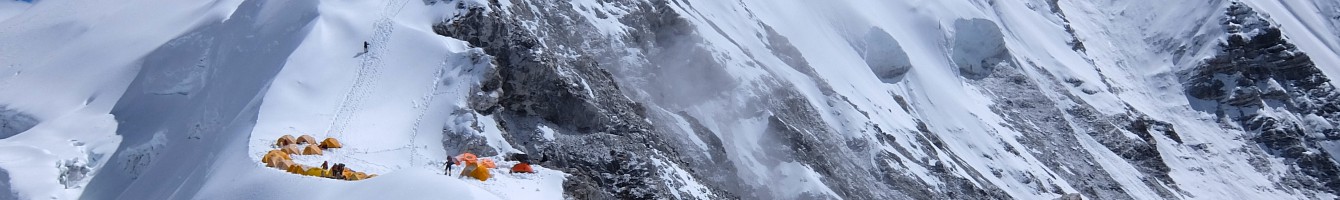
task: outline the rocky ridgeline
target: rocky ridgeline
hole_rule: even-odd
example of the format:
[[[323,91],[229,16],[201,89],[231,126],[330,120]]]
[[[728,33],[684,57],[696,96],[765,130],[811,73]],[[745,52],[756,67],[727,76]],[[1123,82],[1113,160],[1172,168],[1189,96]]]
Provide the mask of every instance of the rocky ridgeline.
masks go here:
[[[484,50],[497,66],[496,75],[478,91],[501,94],[496,98],[471,102],[472,111],[499,120],[511,145],[534,155],[544,165],[572,174],[564,183],[566,197],[580,199],[663,199],[690,195],[681,189],[700,184],[709,198],[737,199],[741,197],[770,198],[772,187],[743,185],[735,165],[727,156],[720,138],[691,115],[675,108],[702,102],[704,98],[735,92],[737,81],[716,57],[721,54],[706,48],[695,26],[673,10],[672,1],[656,0],[603,1],[604,6],[617,7],[618,12],[602,11],[603,8],[579,7],[567,3],[512,1],[523,5],[469,5],[457,2],[466,12],[434,27],[438,34],[463,40]],[[759,142],[775,154],[760,155],[767,166],[788,162],[801,163],[822,175],[820,181],[841,197],[855,199],[953,198],[1001,198],[1007,195],[994,186],[976,186],[944,165],[968,166],[960,161],[948,163],[915,163],[940,166],[944,169],[936,174],[950,185],[939,187],[904,172],[905,168],[871,165],[876,160],[856,159],[873,149],[842,136],[823,122],[819,112],[792,83],[769,76],[753,91],[759,95],[742,97],[758,103],[741,108],[741,113],[762,113],[767,120],[766,139]],[[769,47],[787,66],[811,78],[831,102],[845,102],[844,97],[835,94],[786,38],[765,27]],[[480,137],[448,131],[445,143],[477,147],[476,152],[491,152]],[[603,34],[580,12],[593,12],[598,20],[615,19],[626,28],[621,34]],[[662,178],[675,171],[683,171],[698,184]],[[554,140],[543,139],[536,126],[554,127]],[[688,131],[674,127],[680,120],[690,125]],[[695,145],[689,137],[706,142],[706,147]],[[894,60],[895,67],[910,67],[903,61]],[[823,194],[800,194],[807,197],[821,198]],[[879,49],[881,53],[901,50]],[[971,177],[980,182],[982,174]]]
[[[463,40],[484,50],[492,59],[497,68],[495,76],[483,85],[480,92],[501,94],[488,105],[471,105],[478,114],[496,117],[512,145],[534,155],[539,163],[572,174],[564,184],[565,196],[578,199],[661,199],[669,197],[674,190],[661,179],[652,158],[675,159],[674,149],[666,146],[667,141],[648,123],[644,106],[624,96],[611,74],[600,67],[593,53],[570,48],[590,45],[586,41],[608,41],[576,30],[596,30],[588,24],[563,20],[548,21],[544,19],[572,19],[581,17],[567,3],[527,2],[528,6],[503,7],[495,3],[488,5],[457,5],[467,11],[463,14],[433,27],[438,34]],[[555,126],[554,140],[543,139],[535,126]],[[658,11],[652,3],[627,5],[651,12]],[[446,133],[447,136],[471,135]]]
[[[1204,61],[1201,65],[1187,72],[1186,91],[1191,97],[1212,102],[1205,106],[1198,107],[1203,110],[1212,111],[1222,118],[1227,117],[1237,122],[1247,131],[1258,134],[1252,138],[1269,152],[1284,158],[1295,166],[1290,172],[1305,174],[1313,180],[1296,181],[1302,186],[1320,188],[1334,192],[1340,191],[1340,167],[1330,155],[1337,152],[1327,152],[1320,146],[1325,142],[1340,139],[1340,135],[1332,125],[1340,121],[1340,95],[1307,54],[1297,49],[1283,34],[1278,26],[1269,21],[1268,16],[1261,14],[1244,4],[1235,2],[1226,11],[1227,18],[1222,22],[1229,36],[1220,45],[1221,50],[1217,55]]]

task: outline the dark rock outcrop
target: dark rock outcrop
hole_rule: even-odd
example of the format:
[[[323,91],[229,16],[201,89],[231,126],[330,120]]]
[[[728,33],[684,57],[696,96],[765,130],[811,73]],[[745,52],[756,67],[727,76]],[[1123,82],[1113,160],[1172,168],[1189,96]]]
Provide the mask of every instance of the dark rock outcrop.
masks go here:
[[[1233,119],[1249,132],[1257,134],[1252,139],[1268,152],[1283,158],[1295,168],[1290,171],[1312,177],[1298,184],[1334,192],[1340,191],[1340,167],[1330,154],[1339,152],[1326,152],[1318,142],[1336,140],[1331,136],[1311,137],[1307,132],[1334,133],[1333,127],[1308,127],[1298,120],[1310,115],[1318,116],[1328,123],[1340,122],[1340,94],[1305,52],[1301,51],[1285,37],[1278,26],[1246,4],[1235,2],[1224,12],[1227,16],[1223,22],[1227,35],[1217,55],[1206,60],[1196,68],[1184,72],[1186,91],[1190,97],[1211,102],[1212,106],[1203,106],[1199,109],[1213,112],[1220,116]]]
[[[645,107],[625,96],[609,72],[601,68],[595,53],[557,47],[562,44],[573,45],[604,41],[587,38],[592,36],[576,30],[591,30],[590,24],[561,20],[581,17],[566,3],[525,2],[543,10],[533,10],[528,6],[512,6],[511,15],[492,14],[482,7],[470,8],[463,15],[433,27],[438,34],[464,40],[493,56],[498,75],[480,90],[484,92],[499,92],[498,112],[494,115],[512,138],[533,134],[532,128],[540,124],[552,124],[558,126],[554,141],[537,141],[512,145],[540,158],[540,164],[572,174],[564,184],[567,197],[581,199],[660,199],[671,197],[674,190],[658,179],[661,172],[654,163],[655,158],[678,163],[675,149],[667,146],[667,139],[647,122]],[[524,21],[541,23],[539,29],[523,28]],[[585,26],[590,29],[574,28],[568,26]],[[489,9],[504,9],[494,4]]]

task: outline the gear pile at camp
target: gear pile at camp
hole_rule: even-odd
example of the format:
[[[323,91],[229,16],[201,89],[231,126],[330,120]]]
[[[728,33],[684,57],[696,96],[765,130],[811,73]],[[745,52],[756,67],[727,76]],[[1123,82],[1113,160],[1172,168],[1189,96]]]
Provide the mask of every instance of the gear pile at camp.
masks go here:
[[[292,158],[295,156],[315,156],[324,155],[323,151],[344,147],[336,138],[327,138],[319,142],[313,137],[309,135],[305,135],[295,138],[290,135],[284,135],[277,139],[273,147],[277,148],[266,153],[261,160],[266,166],[285,171],[294,174],[342,180],[356,181],[376,177],[376,174],[368,174],[363,172],[359,172],[349,168],[344,164],[339,163],[331,165],[327,162],[323,162],[321,166],[307,166],[295,163]]]

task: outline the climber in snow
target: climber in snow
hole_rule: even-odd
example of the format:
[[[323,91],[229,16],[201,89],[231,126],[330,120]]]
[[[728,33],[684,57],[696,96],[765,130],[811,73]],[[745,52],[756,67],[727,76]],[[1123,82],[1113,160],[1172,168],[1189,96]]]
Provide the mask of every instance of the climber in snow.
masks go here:
[[[452,167],[455,163],[455,160],[450,158],[446,159],[445,169],[445,173],[444,174],[450,175]]]
[[[364,51],[362,52],[357,53],[354,57],[358,57],[363,55],[367,53],[368,53],[370,47],[370,43],[366,41],[364,42],[363,43]]]

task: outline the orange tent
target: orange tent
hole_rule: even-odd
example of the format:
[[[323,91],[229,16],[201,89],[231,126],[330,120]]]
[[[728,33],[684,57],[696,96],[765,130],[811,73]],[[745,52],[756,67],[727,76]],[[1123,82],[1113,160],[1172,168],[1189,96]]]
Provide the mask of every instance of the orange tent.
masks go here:
[[[321,149],[316,145],[312,145],[308,144],[310,145],[305,146],[302,151],[302,155],[322,155],[322,149]]]
[[[275,146],[280,147],[290,144],[296,144],[296,141],[294,137],[290,135],[286,135],[282,136],[276,141]]]
[[[301,152],[299,148],[296,144],[289,144],[280,148],[280,150],[284,153],[292,155],[297,154],[301,154]]]
[[[514,173],[534,173],[534,171],[531,166],[527,163],[522,162],[515,165],[511,168],[511,172]]]
[[[324,149],[331,148],[342,148],[342,143],[341,143],[337,140],[334,138],[327,138],[320,143],[320,147]]]
[[[309,135],[302,135],[296,140],[297,144],[318,144],[316,139],[313,137]]]
[[[479,160],[479,164],[484,167],[489,168],[496,168],[496,164],[493,159],[489,158],[480,158]]]
[[[469,165],[474,164],[477,160],[477,156],[471,153],[464,153],[454,157],[457,161],[457,163],[459,163],[463,165]]]

